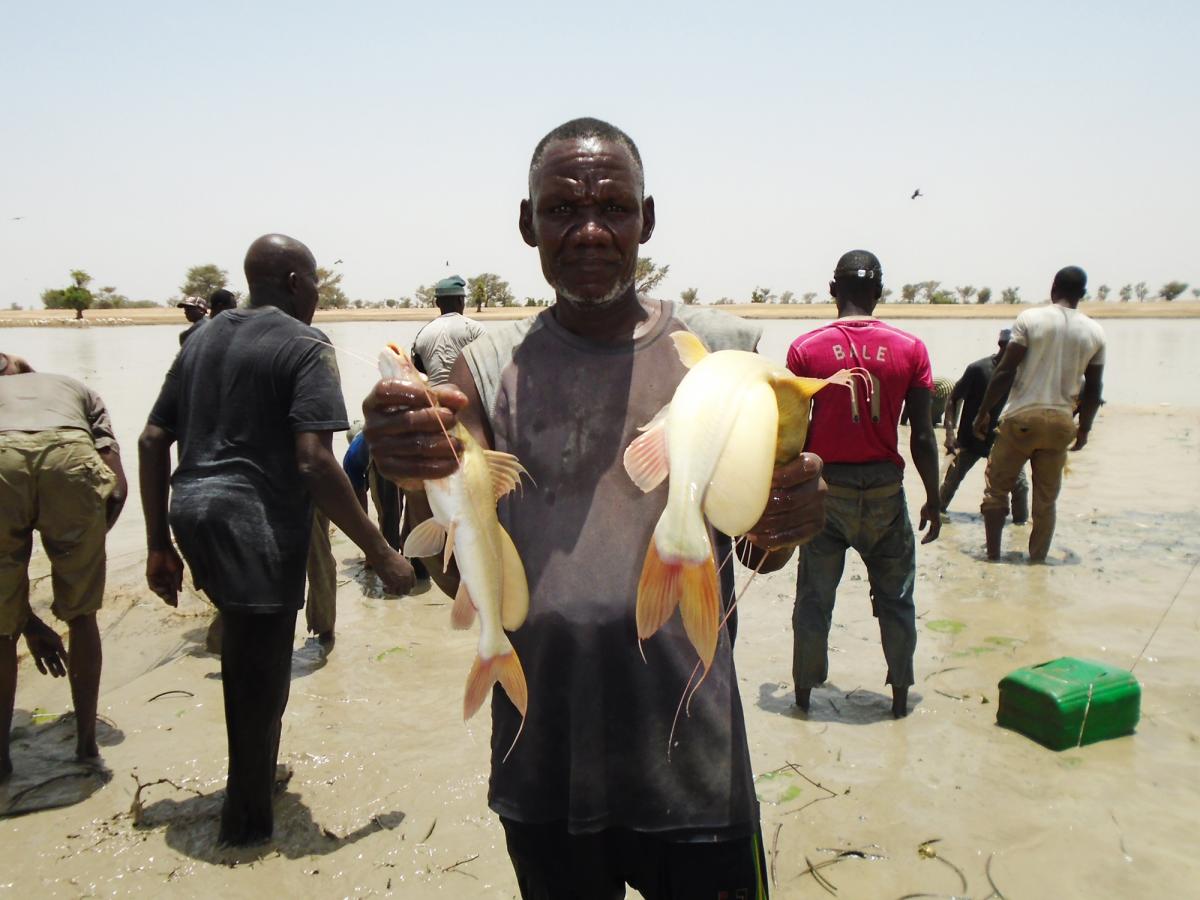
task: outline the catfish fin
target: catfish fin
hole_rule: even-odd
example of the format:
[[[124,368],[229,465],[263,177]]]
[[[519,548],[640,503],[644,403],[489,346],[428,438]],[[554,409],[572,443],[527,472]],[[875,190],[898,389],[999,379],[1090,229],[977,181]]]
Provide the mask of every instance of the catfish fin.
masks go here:
[[[446,529],[434,519],[430,518],[416,526],[408,536],[403,547],[403,555],[409,558],[426,558],[435,556],[442,551],[446,538]]]
[[[515,455],[500,451],[490,450],[483,451],[490,475],[494,498],[497,500],[509,493],[519,485],[521,475],[528,474]]]
[[[623,457],[623,462],[627,473],[636,486],[646,493],[652,490],[665,480],[669,470],[667,435],[667,420],[668,404],[646,425],[639,429],[642,433],[629,444]]]
[[[456,525],[456,521],[452,519],[447,528],[445,545],[443,551],[443,571],[447,570],[449,563],[454,551]]]
[[[466,630],[472,625],[476,617],[476,608],[470,595],[465,581],[460,580],[460,584],[454,600],[451,612],[451,625],[454,630]]]
[[[468,676],[464,699],[464,720],[471,718],[481,707],[493,684],[499,682],[507,695],[522,717],[526,715],[528,700],[527,684],[523,670],[514,650],[510,649],[486,661],[477,655]]]
[[[647,549],[639,582],[635,614],[638,638],[644,640],[652,636],[671,618],[679,604],[681,590],[680,579],[681,563],[670,563],[663,560],[658,551],[653,535]]]
[[[675,344],[681,363],[687,368],[691,368],[710,353],[698,336],[689,331],[675,331],[670,336]]]
[[[682,588],[679,606],[685,632],[700,657],[706,674],[711,665],[715,654],[722,615],[718,578],[714,559],[711,555],[702,563],[683,563],[680,580]]]
[[[522,561],[509,534],[503,528],[499,528],[502,566],[501,625],[507,631],[514,631],[522,626],[527,616],[529,607],[529,595],[526,575]]]

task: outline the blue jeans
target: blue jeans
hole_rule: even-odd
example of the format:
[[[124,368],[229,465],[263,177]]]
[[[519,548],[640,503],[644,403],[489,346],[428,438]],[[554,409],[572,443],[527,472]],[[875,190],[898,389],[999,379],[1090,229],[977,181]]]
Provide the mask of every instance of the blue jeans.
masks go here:
[[[887,670],[886,683],[902,688],[913,684],[913,659],[916,643],[914,592],[915,570],[915,541],[898,469],[889,462],[854,465],[828,464],[825,476],[830,488],[826,503],[825,529],[803,549],[798,569],[797,595],[793,615],[794,642],[793,675],[796,690],[810,689],[828,680],[828,640],[837,588],[843,573],[847,548],[855,548],[867,567],[873,615],[878,619]]]

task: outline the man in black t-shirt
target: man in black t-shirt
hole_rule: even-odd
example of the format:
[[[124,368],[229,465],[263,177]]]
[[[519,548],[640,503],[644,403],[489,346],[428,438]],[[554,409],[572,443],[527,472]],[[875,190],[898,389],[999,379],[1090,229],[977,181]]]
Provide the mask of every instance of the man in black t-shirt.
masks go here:
[[[1007,328],[1000,331],[997,354],[977,360],[969,365],[951,393],[945,415],[945,450],[955,457],[947,471],[940,492],[941,509],[945,511],[963,479],[980,459],[986,459],[996,436],[996,425],[1007,399],[1007,392],[990,412],[991,425],[986,440],[979,439],[972,431],[972,424],[978,412],[991,377],[1009,342],[1012,332]],[[1022,470],[1012,491],[1011,506],[1014,524],[1023,524],[1028,518],[1028,483]],[[957,413],[961,403],[961,416]]]
[[[172,531],[195,579],[222,613],[223,629],[221,663],[229,749],[229,770],[219,838],[222,843],[242,845],[268,840],[273,830],[272,791],[283,714],[287,701],[296,612],[304,603],[305,572],[313,517],[313,502],[361,548],[388,590],[403,594],[413,587],[413,569],[368,521],[331,447],[332,432],[348,428],[335,357],[324,334],[309,326],[317,303],[316,263],[306,245],[282,235],[267,235],[252,243],[244,264],[250,291],[250,308],[227,311],[193,334],[172,365],[139,443],[141,492],[148,537],[147,581],[154,592],[175,607],[184,567],[170,540]],[[178,440],[178,467],[169,479],[170,445]]]

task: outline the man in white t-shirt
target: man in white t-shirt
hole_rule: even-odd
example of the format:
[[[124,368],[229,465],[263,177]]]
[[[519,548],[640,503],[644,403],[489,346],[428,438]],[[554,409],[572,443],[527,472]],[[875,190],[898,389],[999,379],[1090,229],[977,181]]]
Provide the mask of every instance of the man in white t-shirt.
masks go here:
[[[1100,404],[1106,341],[1099,325],[1075,308],[1086,292],[1086,272],[1072,265],[1057,272],[1051,290],[1051,304],[1023,311],[1014,324],[1009,345],[994,372],[972,429],[981,439],[987,432],[992,407],[1009,391],[986,472],[985,494],[981,507],[985,524],[988,559],[998,560],[1009,495],[1025,462],[1030,461],[1032,476],[1032,523],[1028,551],[1032,563],[1045,561],[1055,527],[1055,508],[1068,448],[1076,452],[1084,447]],[[1072,419],[1078,412],[1078,427]]]
[[[414,340],[412,358],[417,368],[428,376],[429,384],[434,386],[444,384],[448,381],[451,369],[465,346],[484,333],[484,329],[476,322],[464,316],[466,283],[458,274],[437,282],[435,286],[435,302],[442,314],[421,329]]]

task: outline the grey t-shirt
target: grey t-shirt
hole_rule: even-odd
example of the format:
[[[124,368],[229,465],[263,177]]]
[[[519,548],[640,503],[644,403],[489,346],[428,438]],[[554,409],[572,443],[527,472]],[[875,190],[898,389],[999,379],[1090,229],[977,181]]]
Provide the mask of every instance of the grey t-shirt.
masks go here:
[[[97,450],[109,449],[119,452],[110,417],[101,398],[87,386],[65,375],[31,372],[0,377],[0,431],[37,432],[61,428],[82,430],[91,435]]]
[[[757,825],[758,811],[729,634],[723,629],[711,671],[678,724],[668,761],[668,737],[678,703],[698,659],[677,615],[643,645],[645,662],[639,652],[634,613],[637,583],[652,531],[665,503],[666,484],[644,496],[625,473],[621,459],[628,444],[670,398],[685,372],[669,333],[683,329],[695,331],[710,349],[755,349],[759,328],[722,313],[663,303],[663,315],[647,335],[619,346],[589,342],[559,327],[551,311],[484,335],[464,350],[498,448],[517,455],[537,484],[501,501],[500,517],[524,561],[530,589],[530,612],[524,625],[511,635],[529,684],[528,720],[508,760],[504,760],[521,720],[502,690],[494,692],[490,805],[500,815],[527,823],[565,821],[573,834],[617,827],[701,840],[748,835]],[[723,578],[726,604],[733,578]],[[729,543],[726,538],[716,548],[720,559]]]
[[[421,329],[414,340],[413,350],[420,358],[431,385],[441,385],[448,381],[450,372],[464,347],[484,333],[484,329],[476,322],[457,312],[441,314]]]

